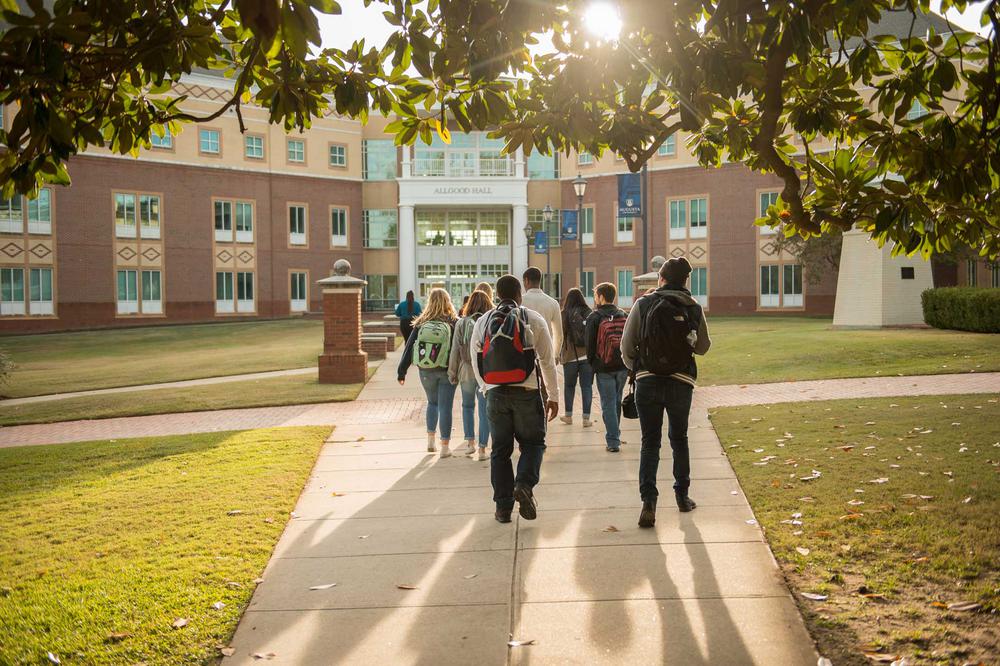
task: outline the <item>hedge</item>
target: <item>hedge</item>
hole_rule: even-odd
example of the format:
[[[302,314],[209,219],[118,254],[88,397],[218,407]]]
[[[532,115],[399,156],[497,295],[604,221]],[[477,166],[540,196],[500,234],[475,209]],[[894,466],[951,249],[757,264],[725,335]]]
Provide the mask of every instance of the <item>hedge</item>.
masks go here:
[[[1000,333],[1000,289],[992,288],[962,287],[928,289],[922,293],[922,303],[924,320],[929,325],[936,328],[961,330],[986,333]]]

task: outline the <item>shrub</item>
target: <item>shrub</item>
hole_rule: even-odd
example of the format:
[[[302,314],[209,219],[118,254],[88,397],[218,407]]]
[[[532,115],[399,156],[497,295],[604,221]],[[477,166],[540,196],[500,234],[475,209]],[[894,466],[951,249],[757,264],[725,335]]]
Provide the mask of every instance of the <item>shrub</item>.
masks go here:
[[[922,294],[923,317],[926,323],[936,328],[961,330],[988,333],[1000,333],[1000,289],[968,287],[950,287],[925,290]]]
[[[7,352],[0,350],[0,385],[6,384],[9,380],[11,374],[15,367],[15,365]]]

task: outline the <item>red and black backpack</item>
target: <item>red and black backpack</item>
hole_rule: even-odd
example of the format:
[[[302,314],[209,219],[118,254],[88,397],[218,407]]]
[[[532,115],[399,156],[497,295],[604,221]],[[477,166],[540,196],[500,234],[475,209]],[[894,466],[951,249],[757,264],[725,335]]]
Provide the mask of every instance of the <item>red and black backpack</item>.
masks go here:
[[[528,327],[526,311],[513,301],[505,299],[494,310],[484,315],[486,319],[482,348],[477,357],[481,377],[487,383],[493,385],[508,385],[523,383],[535,369],[536,356]]]
[[[621,342],[626,321],[626,315],[621,310],[607,317],[602,317],[597,327],[597,355],[603,364],[606,371],[615,371],[625,368],[621,353]]]

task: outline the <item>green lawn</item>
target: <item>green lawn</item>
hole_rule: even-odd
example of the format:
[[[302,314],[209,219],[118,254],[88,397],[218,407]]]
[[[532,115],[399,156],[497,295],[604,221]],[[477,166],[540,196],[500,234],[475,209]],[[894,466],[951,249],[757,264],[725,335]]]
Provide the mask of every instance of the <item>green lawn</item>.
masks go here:
[[[708,316],[713,346],[704,358],[699,358],[699,382],[703,385],[741,384],[828,378],[907,374],[937,374],[958,372],[1000,370],[1000,335],[978,334],[932,329],[830,330],[831,319],[821,318],[766,317],[715,318]]]
[[[319,384],[315,373],[301,375],[219,383],[200,386],[125,392],[106,395],[96,395],[9,406],[0,405],[0,426],[128,416],[251,407],[350,401],[355,399],[365,384],[336,385]],[[375,368],[369,368],[369,377],[375,372]]]
[[[720,409],[711,417],[756,515],[791,586],[821,653],[839,666],[868,663],[864,651],[907,657],[911,664],[995,663],[1000,647],[996,612],[1000,610],[1000,534],[995,521],[1000,509],[1000,408],[996,394],[802,403]],[[980,604],[980,610],[964,611],[947,608],[962,601]],[[801,592],[828,595],[826,602],[802,598]]]
[[[4,536],[0,541],[0,663],[43,664],[49,651],[68,664],[215,664],[217,645],[226,645],[297,499],[329,428],[313,427],[264,430],[0,449],[0,519]],[[187,627],[170,627],[178,617],[188,619]]]
[[[156,327],[7,337],[0,338],[0,348],[8,352],[17,366],[9,383],[1,388],[6,398],[144,384],[312,366],[322,350],[323,322],[319,320],[291,319],[287,320]]]

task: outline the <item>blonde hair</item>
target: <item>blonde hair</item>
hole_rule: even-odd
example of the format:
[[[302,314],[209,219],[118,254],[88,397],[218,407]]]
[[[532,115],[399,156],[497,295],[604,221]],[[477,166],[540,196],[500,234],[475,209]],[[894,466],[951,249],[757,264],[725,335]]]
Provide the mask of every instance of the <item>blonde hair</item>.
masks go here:
[[[457,317],[456,312],[450,296],[449,292],[441,288],[435,288],[430,291],[427,306],[420,316],[413,323],[414,327],[418,326],[427,321],[440,321],[453,322]]]
[[[487,295],[492,302],[493,296],[493,289],[491,285],[487,282],[481,282],[477,284],[475,290],[477,291],[481,291]]]

